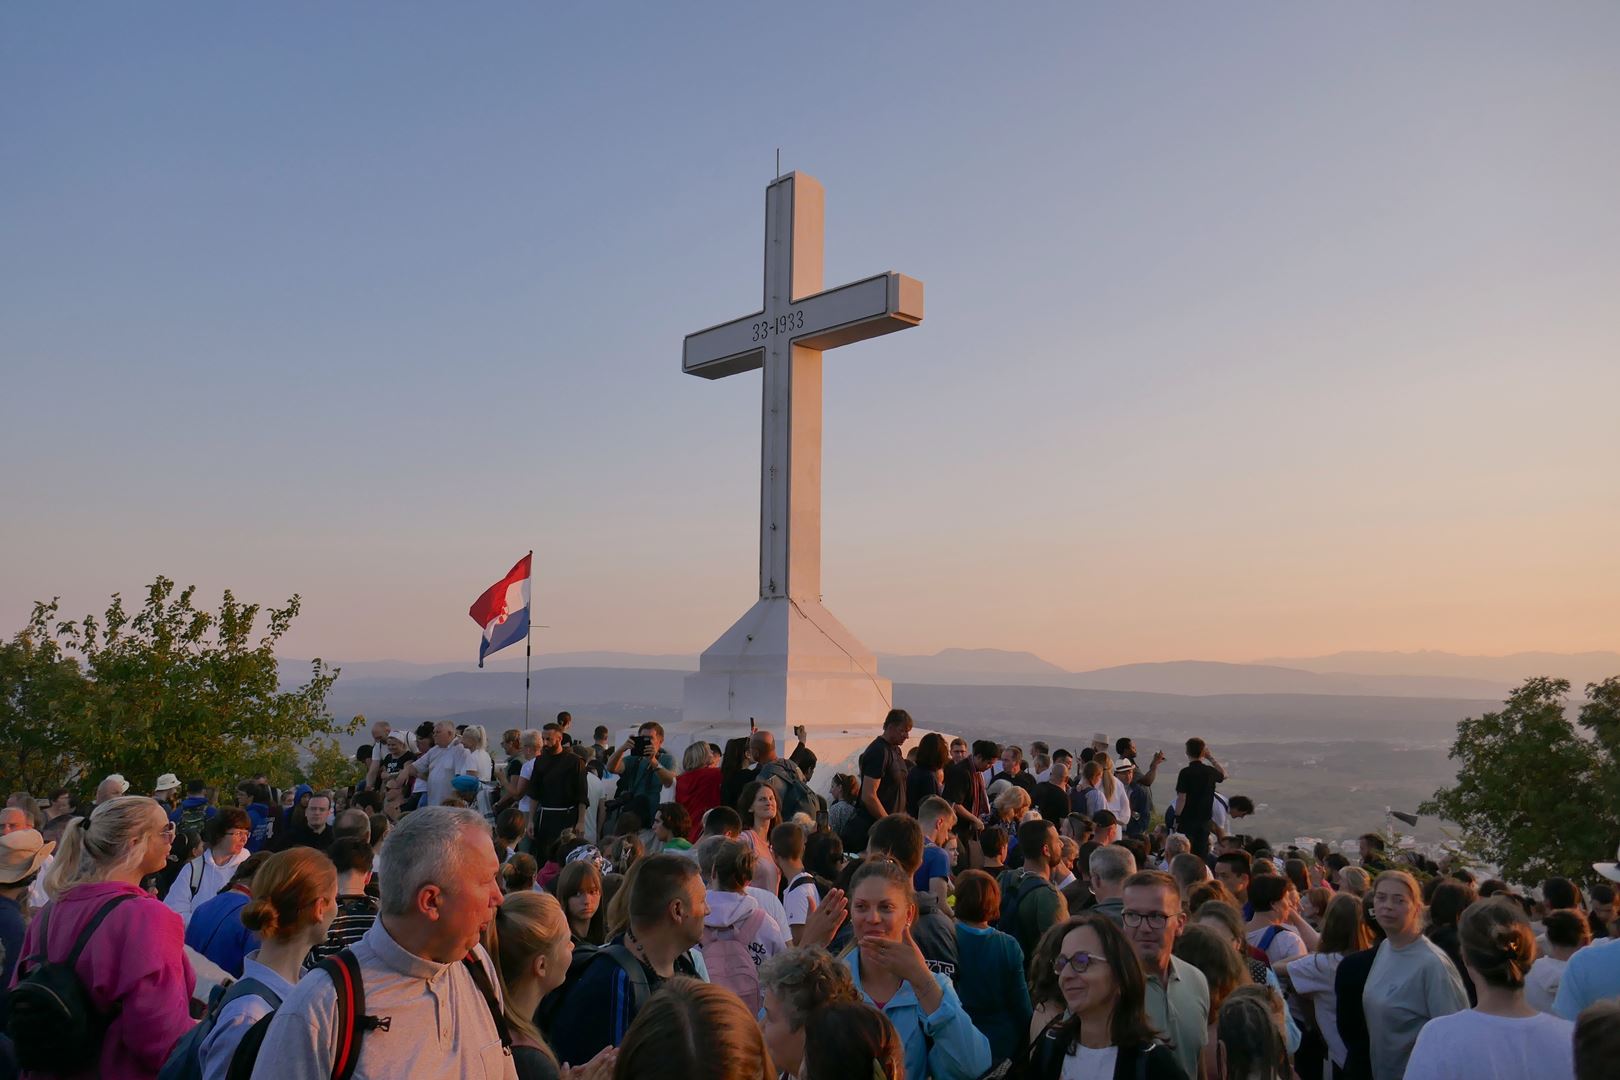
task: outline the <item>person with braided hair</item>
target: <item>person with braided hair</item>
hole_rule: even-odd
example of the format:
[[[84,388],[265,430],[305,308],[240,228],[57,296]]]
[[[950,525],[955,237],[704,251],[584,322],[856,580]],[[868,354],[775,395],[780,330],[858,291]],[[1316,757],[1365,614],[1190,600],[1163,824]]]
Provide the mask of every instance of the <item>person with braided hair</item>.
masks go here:
[[[1478,994],[1476,1007],[1432,1020],[1421,1030],[1404,1073],[1408,1080],[1442,1080],[1449,1077],[1482,1080],[1567,1080],[1574,1076],[1573,1039],[1575,1026],[1568,1020],[1539,1011],[1525,1000],[1525,979],[1536,957],[1535,937],[1522,909],[1508,900],[1490,899],[1471,904],[1458,922],[1462,958]]]

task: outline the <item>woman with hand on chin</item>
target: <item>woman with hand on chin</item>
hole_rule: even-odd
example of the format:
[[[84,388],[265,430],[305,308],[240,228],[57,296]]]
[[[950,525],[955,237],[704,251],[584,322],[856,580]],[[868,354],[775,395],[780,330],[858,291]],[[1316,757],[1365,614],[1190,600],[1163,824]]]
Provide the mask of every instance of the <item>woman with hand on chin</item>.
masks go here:
[[[869,860],[851,877],[849,915],[857,946],[846,958],[856,990],[891,1020],[904,1046],[905,1075],[914,1080],[972,1080],[987,1071],[992,1063],[988,1039],[973,1026],[947,976],[930,971],[909,930],[918,912],[911,878],[898,864],[885,860]]]
[[[1047,942],[1060,941],[1053,963],[1067,1011],[1048,1024],[1032,1046],[1026,1075],[1037,1080],[1189,1080],[1172,1052],[1159,1041],[1145,1008],[1145,976],[1130,942],[1108,916],[1092,913],[1072,918],[1046,931],[1038,956],[1048,952]]]

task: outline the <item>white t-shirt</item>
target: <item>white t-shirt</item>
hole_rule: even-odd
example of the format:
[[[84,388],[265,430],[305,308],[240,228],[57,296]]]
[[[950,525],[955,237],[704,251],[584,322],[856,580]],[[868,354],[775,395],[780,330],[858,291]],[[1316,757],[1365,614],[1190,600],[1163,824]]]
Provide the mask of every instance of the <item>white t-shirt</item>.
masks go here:
[[[783,897],[782,905],[786,913],[786,926],[790,931],[792,927],[804,925],[809,915],[811,903],[820,904],[820,894],[812,878],[806,877],[802,883],[788,890]]]
[[[472,774],[483,783],[489,783],[493,778],[493,761],[488,751],[484,749],[474,750],[465,749],[465,764],[461,771]]]
[[[1524,1019],[1488,1015],[1472,1009],[1431,1020],[1421,1031],[1406,1065],[1405,1080],[1572,1080],[1574,1075],[1573,1054],[1573,1022],[1545,1013]]]
[[[251,853],[244,849],[233,856],[222,865],[216,862],[212,853],[208,851],[187,862],[175,879],[164,899],[166,905],[181,916],[183,924],[188,926],[193,912],[224,889],[229,883],[239,865],[247,860]]]
[[[1088,1048],[1075,1043],[1072,1054],[1065,1055],[1060,1074],[1061,1080],[1114,1080],[1118,1047]]]
[[[1274,965],[1280,961],[1289,960],[1306,955],[1308,951],[1303,941],[1291,927],[1278,926],[1265,950],[1269,962]],[[1271,928],[1267,927],[1246,933],[1246,938],[1249,944],[1258,948]]]
[[[525,783],[526,791],[527,781],[531,778],[536,758],[528,758],[520,767],[519,775]],[[519,798],[516,807],[521,813],[532,815],[534,808],[533,800],[525,794]],[[590,842],[595,843],[594,838]]]
[[[1550,1013],[1568,961],[1557,959],[1549,955],[1543,955],[1536,960],[1527,974],[1525,982],[1525,1001],[1540,1012]]]
[[[588,802],[585,825],[585,835],[587,842],[597,845],[602,804],[605,800],[612,798],[616,790],[617,778],[604,779],[587,770],[586,775]]]
[[[448,746],[434,746],[414,762],[417,771],[427,777],[427,787],[421,806],[439,806],[454,795],[453,780],[455,776],[470,771],[466,761],[467,751],[458,744],[453,743]]]
[[[1339,1033],[1337,1021],[1337,999],[1334,990],[1336,972],[1343,958],[1342,953],[1317,953],[1307,955],[1293,961],[1284,969],[1296,992],[1312,1006],[1318,1026],[1327,1044],[1333,1063],[1343,1069],[1347,1059],[1347,1049]]]

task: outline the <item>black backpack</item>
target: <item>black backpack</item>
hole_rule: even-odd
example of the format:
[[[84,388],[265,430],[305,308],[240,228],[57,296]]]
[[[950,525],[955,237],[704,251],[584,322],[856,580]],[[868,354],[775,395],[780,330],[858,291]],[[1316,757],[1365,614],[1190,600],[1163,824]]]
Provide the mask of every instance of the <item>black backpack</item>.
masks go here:
[[[801,811],[812,817],[827,807],[820,796],[814,793],[795,764],[784,759],[777,759],[760,768],[757,779],[776,788],[780,785],[780,800],[779,812],[782,819],[788,821]]]
[[[579,981],[588,967],[600,956],[607,956],[616,962],[626,974],[631,988],[633,1010],[638,1011],[652,993],[644,967],[632,952],[621,943],[615,942],[600,946],[576,945],[564,982],[542,1000],[536,1011],[535,1024],[542,1032],[549,1034],[567,996]]]
[[[202,1072],[201,1052],[203,1044],[214,1030],[221,1010],[233,1000],[246,996],[257,996],[267,1003],[272,1011],[280,1005],[281,997],[263,983],[253,977],[246,977],[221,987],[217,987],[210,997],[207,1015],[181,1038],[158,1073],[157,1080],[201,1080]]]
[[[1021,902],[1028,896],[1041,887],[1050,889],[1054,887],[1048,879],[1031,873],[1025,875],[1012,892],[1011,896],[1003,906],[997,928],[1010,935],[1018,938],[1018,913]]]
[[[333,1062],[333,1080],[350,1080],[356,1070],[364,1036],[371,1030],[390,1031],[392,1018],[366,1015],[362,973],[358,960],[350,949],[346,948],[322,961],[316,969],[326,973],[335,987],[337,1009],[335,1043],[338,1051]],[[277,1012],[271,1011],[245,1032],[232,1057],[226,1080],[251,1080],[267,1030]],[[475,956],[469,955],[463,961],[484,998],[494,1020],[503,1046],[509,1050],[512,1045],[510,1030],[485,969]]]
[[[112,1018],[99,1013],[74,968],[95,931],[114,908],[136,895],[127,892],[105,902],[82,929],[64,961],[49,961],[48,922],[56,904],[46,905],[40,916],[38,954],[19,963],[19,980],[10,993],[7,1032],[14,1044],[17,1062],[21,1069],[68,1073],[89,1069],[96,1064],[105,1032]],[[35,965],[22,975],[25,963]]]

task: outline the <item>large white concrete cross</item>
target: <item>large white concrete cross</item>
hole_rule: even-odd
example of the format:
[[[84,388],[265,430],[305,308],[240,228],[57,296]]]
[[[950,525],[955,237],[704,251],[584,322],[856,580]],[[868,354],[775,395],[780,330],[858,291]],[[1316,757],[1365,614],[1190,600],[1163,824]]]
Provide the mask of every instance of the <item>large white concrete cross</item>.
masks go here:
[[[760,596],[820,600],[822,377],[823,351],[917,325],[923,318],[923,284],[892,271],[823,292],[824,189],[816,179],[801,172],[779,177],[767,188],[763,308],[759,312],[688,335],[683,344],[683,371],[712,380],[764,367],[759,565]]]

